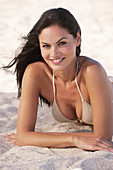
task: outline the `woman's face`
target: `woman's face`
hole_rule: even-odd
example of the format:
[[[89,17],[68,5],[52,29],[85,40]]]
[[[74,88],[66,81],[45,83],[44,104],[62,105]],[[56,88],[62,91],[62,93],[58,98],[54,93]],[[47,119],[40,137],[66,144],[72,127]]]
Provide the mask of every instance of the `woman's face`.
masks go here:
[[[55,25],[48,27],[42,30],[42,31],[39,36],[39,40],[41,52],[42,56],[47,64],[55,71],[60,71],[66,69],[68,68],[66,67],[71,67],[74,62],[75,64],[76,56],[76,47],[81,44],[80,43],[78,44],[77,38],[74,38],[67,30],[60,27],[56,25]]]

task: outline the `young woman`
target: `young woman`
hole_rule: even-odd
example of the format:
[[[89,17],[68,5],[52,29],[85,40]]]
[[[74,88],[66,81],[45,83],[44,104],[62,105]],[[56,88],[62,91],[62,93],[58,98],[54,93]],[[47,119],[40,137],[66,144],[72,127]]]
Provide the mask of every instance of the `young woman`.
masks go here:
[[[38,21],[25,39],[26,41],[19,55],[11,62],[7,68],[10,67],[16,63],[16,70],[18,87],[20,99],[17,124],[17,133],[16,138],[18,145],[22,146],[25,145],[32,145],[42,147],[64,148],[65,147],[76,147],[88,150],[105,150],[113,152],[113,146],[111,142],[113,129],[112,126],[113,122],[112,118],[113,114],[113,94],[112,85],[109,80],[103,67],[97,62],[85,56],[80,56],[81,36],[81,31],[77,21],[68,10],[61,8],[51,9],[43,13]],[[93,132],[75,133],[45,133],[35,132],[35,126],[37,115],[37,110],[39,101],[39,97],[43,101],[52,106],[52,112],[55,119],[61,122],[65,122],[72,121],[76,123],[93,125]],[[13,136],[7,136],[12,140],[13,140]]]

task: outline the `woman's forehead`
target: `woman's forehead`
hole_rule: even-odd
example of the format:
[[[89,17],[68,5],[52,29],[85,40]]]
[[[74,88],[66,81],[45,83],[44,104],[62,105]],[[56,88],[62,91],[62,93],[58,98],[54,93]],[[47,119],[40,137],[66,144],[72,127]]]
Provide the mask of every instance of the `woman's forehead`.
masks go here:
[[[66,28],[62,28],[61,26],[57,25],[53,25],[49,26],[43,29],[40,34],[43,32],[55,31],[59,30],[57,31],[64,31],[68,32]]]
[[[65,37],[65,38],[70,36],[71,35],[72,36],[67,30],[57,25],[53,25],[53,26],[48,27],[42,30],[40,34],[39,35],[39,39],[43,40],[48,39],[49,39],[57,37],[60,39],[61,37]]]

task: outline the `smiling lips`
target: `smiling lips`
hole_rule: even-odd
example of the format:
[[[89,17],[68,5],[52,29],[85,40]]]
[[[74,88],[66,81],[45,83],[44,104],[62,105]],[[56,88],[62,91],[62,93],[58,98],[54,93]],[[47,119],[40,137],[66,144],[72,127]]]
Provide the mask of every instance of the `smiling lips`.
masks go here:
[[[51,62],[56,65],[60,64],[64,59],[65,58],[60,58],[58,59],[50,59]]]

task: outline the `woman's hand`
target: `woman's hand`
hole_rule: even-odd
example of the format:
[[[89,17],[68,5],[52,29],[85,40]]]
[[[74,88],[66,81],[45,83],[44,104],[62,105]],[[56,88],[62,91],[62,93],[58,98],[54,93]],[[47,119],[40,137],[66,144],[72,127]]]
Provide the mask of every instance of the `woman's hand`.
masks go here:
[[[17,145],[18,145],[17,140],[16,133],[12,133],[8,135],[5,135],[3,136],[6,140],[12,144]]]
[[[110,142],[100,137],[90,136],[81,136],[77,135],[79,136],[74,136],[74,142],[77,147],[85,150],[92,150],[90,151],[102,150],[106,151],[111,152],[113,153],[113,144]]]

